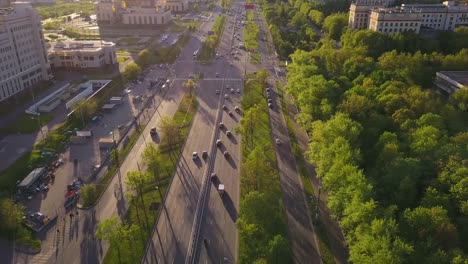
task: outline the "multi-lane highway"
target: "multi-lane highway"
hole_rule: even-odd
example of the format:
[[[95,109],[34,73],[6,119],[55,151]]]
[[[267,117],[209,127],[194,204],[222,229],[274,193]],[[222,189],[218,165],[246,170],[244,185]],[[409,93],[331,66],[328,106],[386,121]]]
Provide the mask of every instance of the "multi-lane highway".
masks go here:
[[[182,263],[193,256],[201,238],[209,235],[214,243],[216,238],[224,238],[225,242],[219,244],[225,248],[219,250],[234,260],[237,250],[237,234],[235,224],[237,210],[239,185],[240,141],[239,136],[234,134],[234,128],[238,125],[240,114],[234,111],[234,107],[240,105],[240,99],[242,91],[242,80],[243,68],[246,58],[245,52],[240,51],[241,60],[234,60],[231,51],[234,27],[228,27],[236,17],[226,15],[227,21],[226,28],[222,35],[217,53],[221,55],[210,64],[204,65],[196,64],[193,60],[193,50],[185,49],[179,59],[184,63],[178,63],[175,70],[179,79],[186,80],[192,73],[203,73],[204,79],[196,80],[197,86],[195,90],[199,106],[186,142],[174,177],[154,231],[152,239],[143,261],[145,263]],[[228,211],[215,190],[211,190],[211,183],[207,177],[213,172],[217,173],[220,180],[226,187],[226,199],[230,199]],[[210,219],[209,224],[223,230],[215,234],[210,230],[205,234],[205,228],[200,228],[199,221],[205,226],[204,219]],[[203,32],[189,42],[187,46],[196,49],[200,48],[203,37]],[[208,209],[204,209],[203,199],[205,195],[209,195],[208,204]],[[200,159],[192,160],[192,152],[198,152]],[[200,158],[202,151],[207,151],[209,156],[205,159]],[[224,122],[226,129],[221,131],[218,127],[220,122]],[[218,217],[199,217],[216,212]],[[223,143],[221,147],[217,147],[215,142],[219,138]],[[223,151],[228,151],[231,156],[227,159],[223,156]],[[233,134],[229,139],[226,135],[226,130],[230,130]],[[232,111],[233,115],[229,116],[227,111]],[[222,110],[225,104],[228,110]],[[220,13],[214,13],[215,18]],[[230,89],[235,89],[233,94]]]

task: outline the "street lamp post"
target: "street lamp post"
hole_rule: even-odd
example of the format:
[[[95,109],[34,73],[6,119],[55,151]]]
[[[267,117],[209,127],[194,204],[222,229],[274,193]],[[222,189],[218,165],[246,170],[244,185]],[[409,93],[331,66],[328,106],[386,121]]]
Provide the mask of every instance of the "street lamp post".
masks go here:
[[[113,145],[113,149],[115,161],[117,165],[117,169],[119,181],[120,190],[122,191],[122,181],[120,168],[120,164],[118,154],[118,149],[116,141],[114,135],[113,131],[112,131],[108,134],[112,135]]]
[[[315,213],[315,222],[317,222],[318,221],[319,211],[320,198],[321,192],[321,187],[322,189],[321,182],[321,177],[318,178],[319,182],[318,187],[318,192],[316,204]]]

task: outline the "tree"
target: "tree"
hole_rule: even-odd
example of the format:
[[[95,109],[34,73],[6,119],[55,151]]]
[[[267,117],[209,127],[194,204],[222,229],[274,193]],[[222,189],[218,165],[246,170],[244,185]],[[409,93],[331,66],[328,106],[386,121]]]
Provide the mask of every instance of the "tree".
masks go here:
[[[263,88],[265,86],[267,82],[268,76],[269,78],[269,72],[265,69],[264,69],[257,71],[256,76],[256,77]]]
[[[348,23],[348,15],[345,13],[337,13],[329,16],[324,20],[323,27],[324,31],[328,33],[332,39],[333,39],[338,41],[346,28]]]
[[[88,100],[83,99],[73,104],[73,108],[74,110],[73,115],[76,120],[81,120],[83,126],[84,126],[86,121],[91,120],[92,117],[96,114],[97,110],[97,104],[96,100],[92,99],[88,99]]]
[[[260,117],[262,109],[259,105],[256,105],[246,110],[240,121],[241,126],[240,127],[240,132],[243,136],[244,141],[245,141],[247,146],[252,150],[255,148],[255,131],[256,127],[260,121]]]
[[[310,10],[310,11],[308,15],[309,19],[315,24],[319,26],[322,25],[323,21],[324,21],[324,17],[323,13],[317,10]]]
[[[123,236],[121,231],[122,227],[122,224],[119,219],[115,216],[104,220],[98,223],[96,232],[95,234],[96,238],[108,241],[108,242],[116,247],[119,261],[120,264],[122,260],[121,252],[121,248],[123,245]]]
[[[163,172],[163,167],[162,169],[163,164],[160,149],[158,148],[153,144],[149,144],[144,150],[142,154],[142,155],[143,164],[147,167],[147,172],[152,173],[155,180],[156,184],[159,184],[160,178],[160,176]]]
[[[275,237],[268,242],[268,246],[267,250],[268,254],[268,262],[266,263],[290,263],[290,262],[292,258],[289,242],[286,238],[281,235],[276,235]]]
[[[349,260],[353,263],[373,264],[374,263],[405,263],[405,259],[413,250],[412,246],[404,242],[398,235],[398,227],[396,221],[393,219],[372,219],[368,225],[368,223],[364,223],[358,227],[356,231],[352,234],[356,235],[356,240],[350,240],[350,255]]]
[[[97,198],[98,198],[99,194],[97,187],[95,184],[85,184],[80,190],[80,196],[83,202],[84,207],[85,206],[89,206],[95,203]]]
[[[133,62],[130,62],[125,68],[125,69],[122,74],[125,80],[129,81],[132,80],[136,79],[140,74],[141,76],[142,71],[141,67],[137,64]]]
[[[183,86],[189,90],[189,93],[192,97],[193,91],[193,90],[196,86],[196,83],[192,80],[190,79],[186,81],[183,85]]]
[[[24,207],[21,205],[16,203],[12,200],[8,198],[2,198],[0,201],[0,222],[2,223],[0,226],[0,230],[7,231],[7,232],[12,231],[16,231],[17,228],[20,227],[24,213]]]
[[[151,55],[149,50],[147,49],[145,49],[141,51],[138,56],[138,63],[141,68],[145,68],[150,64],[151,60]]]
[[[171,117],[166,115],[161,118],[159,123],[158,125],[159,127],[162,131],[163,136],[162,141],[161,139],[162,144],[166,145],[171,148],[177,143],[180,142],[182,135],[181,136],[181,131],[176,121]]]
[[[145,218],[145,226],[148,231],[150,230],[150,226],[149,226],[145,203],[143,197],[144,192],[144,188],[148,183],[148,175],[145,173],[138,171],[129,171],[127,174],[126,182],[132,192],[136,193],[137,197],[141,199],[140,200]],[[136,201],[135,202],[138,204]]]
[[[425,247],[422,251],[432,250],[439,247],[448,248],[455,246],[457,242],[458,238],[456,227],[451,223],[446,210],[441,207],[434,207],[430,208],[418,207],[414,209],[406,209],[403,215],[405,227],[403,228],[409,232],[406,232],[407,236],[415,241],[422,241],[417,245]]]

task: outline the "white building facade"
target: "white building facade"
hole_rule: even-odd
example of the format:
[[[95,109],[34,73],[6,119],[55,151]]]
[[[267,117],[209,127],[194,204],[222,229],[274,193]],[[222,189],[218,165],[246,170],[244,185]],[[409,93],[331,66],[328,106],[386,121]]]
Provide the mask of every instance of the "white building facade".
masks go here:
[[[393,5],[394,0],[357,0],[351,4],[349,12],[349,19],[348,24],[351,29],[367,29],[369,26],[370,10],[376,7],[387,7]]]
[[[96,3],[96,20],[98,24],[113,24],[119,21],[119,14],[121,5],[118,1],[114,0],[100,0],[100,1]]]
[[[452,30],[458,26],[468,26],[468,5],[458,5],[451,1],[446,1],[441,4],[435,4],[431,5],[427,4],[423,5],[417,4],[411,5],[407,5],[403,4],[402,9],[409,11],[418,12],[422,13],[421,22],[421,26],[427,28],[438,30]]]
[[[160,6],[138,6],[136,7],[130,7],[125,9],[122,13],[122,23],[129,25],[161,25],[166,24],[171,21],[172,16],[170,11],[166,10]]]
[[[384,34],[401,33],[399,32],[412,31],[418,33],[420,32],[421,20],[421,13],[417,13],[403,10],[399,8],[377,8],[371,11],[369,26],[370,30],[379,32]]]
[[[102,68],[108,66],[113,66],[118,64],[117,60],[115,44],[111,42],[99,41],[75,41],[73,42],[62,42],[52,43],[48,51],[50,63],[52,67],[57,68],[80,69],[87,69]]]
[[[41,82],[51,78],[51,72],[46,50],[41,23],[38,12],[26,3],[12,3],[12,7],[0,8],[0,102],[28,88],[32,88]]]
[[[398,7],[390,8],[383,6],[394,2],[388,2],[360,0],[350,5],[349,27],[353,29],[367,29],[385,33],[395,33],[410,30],[419,33],[421,29],[444,30],[452,30],[458,26],[468,26],[468,5],[458,5],[451,1],[446,1],[441,4],[404,4]]]

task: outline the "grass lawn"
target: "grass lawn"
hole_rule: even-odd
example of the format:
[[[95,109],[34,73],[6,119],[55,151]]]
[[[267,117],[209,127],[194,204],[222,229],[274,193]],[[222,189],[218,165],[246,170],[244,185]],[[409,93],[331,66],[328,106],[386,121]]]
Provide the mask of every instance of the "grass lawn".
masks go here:
[[[137,43],[141,40],[138,38],[128,37],[124,37],[119,39],[118,44],[125,43],[129,44],[127,45],[132,45]]]
[[[173,32],[181,32],[185,30],[186,28],[190,27],[194,29],[198,29],[200,27],[201,23],[201,21],[195,20],[187,20],[183,21],[179,19],[175,19],[171,21],[176,25],[172,29]]]
[[[9,125],[5,127],[0,129],[1,132],[8,134],[13,134],[18,132],[27,134],[32,133],[39,131],[39,123],[37,117],[37,116],[24,113],[23,115],[22,115],[13,122],[9,124]],[[39,117],[41,126],[45,125],[53,119],[52,115],[42,114]]]
[[[192,120],[197,108],[198,102],[187,94],[181,102],[173,118],[182,128],[182,140],[172,151],[172,159],[169,151],[162,152],[162,171],[168,172],[159,179],[159,186],[155,183],[147,185],[143,191],[144,207],[140,199],[131,199],[130,206],[124,219],[127,223],[136,224],[140,226],[145,226],[144,223],[147,222],[150,229],[141,228],[140,239],[129,242],[130,247],[122,247],[120,252],[122,263],[134,263],[142,258],[146,245],[147,240],[155,223],[159,210],[163,208],[162,201],[167,189],[176,164],[173,163],[174,155],[178,161],[182,148],[183,144],[187,138]],[[116,246],[111,245],[103,261],[103,264],[110,264],[119,263]],[[156,210],[150,211],[151,203],[156,203],[160,205]],[[146,221],[144,212],[146,212]],[[160,188],[157,191],[156,187]]]

